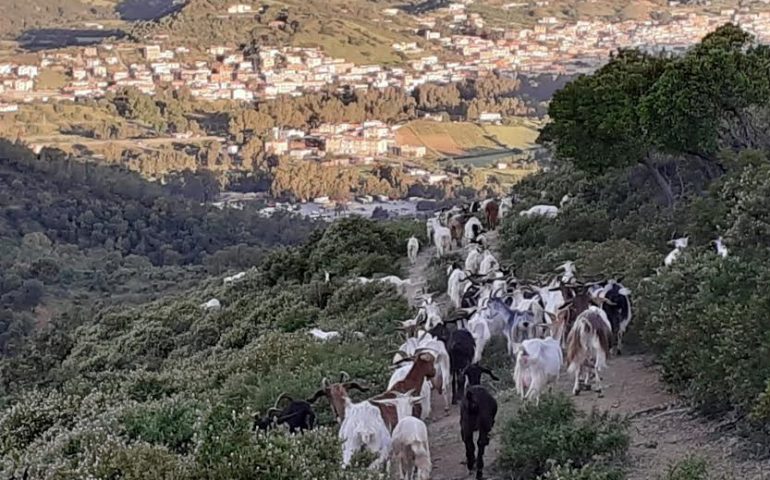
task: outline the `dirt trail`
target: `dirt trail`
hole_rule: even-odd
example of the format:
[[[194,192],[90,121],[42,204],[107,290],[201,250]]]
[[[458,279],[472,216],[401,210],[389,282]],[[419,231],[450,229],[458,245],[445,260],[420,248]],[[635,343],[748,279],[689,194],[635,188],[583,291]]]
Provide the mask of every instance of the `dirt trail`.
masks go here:
[[[679,404],[676,397],[668,393],[659,379],[658,371],[651,365],[651,358],[643,355],[630,355],[610,358],[603,382],[604,388],[602,396],[594,392],[583,392],[575,398],[577,406],[587,412],[594,408],[632,416],[630,429],[631,441],[627,462],[627,480],[655,480],[664,474],[671,463],[693,455],[702,456],[709,464],[710,470],[717,477],[751,480],[770,480],[770,461],[747,460],[747,444],[720,431],[720,425],[693,415]],[[459,406],[452,406],[448,414],[444,413],[440,399],[434,397],[434,410],[428,425],[433,466],[432,480],[456,480],[473,478],[464,466],[464,449],[459,432]],[[492,440],[485,455],[485,477],[490,480],[501,480],[507,477],[501,472],[495,471],[495,462],[499,454],[499,435],[506,418],[513,414],[521,403],[512,390],[495,392],[501,408]],[[409,271],[412,282],[408,289],[409,298],[413,299],[426,284],[428,267],[435,252],[431,246],[421,246],[421,251],[416,262]],[[567,393],[571,393],[572,383],[565,371],[555,389]],[[446,311],[448,300],[443,291],[436,299]],[[493,250],[497,244],[496,232],[492,232],[489,241]]]

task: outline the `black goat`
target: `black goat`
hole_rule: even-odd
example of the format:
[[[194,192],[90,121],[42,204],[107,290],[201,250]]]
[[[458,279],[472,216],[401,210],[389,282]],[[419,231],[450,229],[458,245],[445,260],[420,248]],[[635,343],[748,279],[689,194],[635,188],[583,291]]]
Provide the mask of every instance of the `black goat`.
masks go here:
[[[310,404],[304,400],[294,400],[283,392],[277,399],[273,408],[270,408],[265,416],[259,419],[255,418],[254,425],[254,429],[266,430],[275,425],[284,424],[288,425],[290,433],[295,433],[297,430],[302,431],[312,429],[315,425],[316,416]],[[287,399],[291,402],[282,409],[277,408],[282,399]]]
[[[466,330],[459,329],[452,332],[447,343],[447,349],[450,359],[450,369],[452,376],[452,404],[457,404],[458,394],[461,397],[464,390],[464,379],[463,372],[472,362],[475,352],[475,341],[472,335]]]
[[[478,364],[471,364],[466,367],[463,372],[463,376],[467,378],[467,382],[468,386],[473,386],[480,385],[481,381],[481,375],[486,374],[490,376],[495,382],[501,380],[493,374],[491,370],[486,367],[482,366]]]
[[[466,465],[470,473],[476,470],[476,478],[480,480],[483,476],[483,469],[484,465],[483,458],[485,448],[489,443],[491,430],[494,426],[498,405],[493,396],[482,386],[477,385],[468,387],[461,404],[461,415],[460,422],[462,439],[466,450]],[[474,434],[477,430],[479,432],[477,444],[478,449],[477,453],[474,444]]]

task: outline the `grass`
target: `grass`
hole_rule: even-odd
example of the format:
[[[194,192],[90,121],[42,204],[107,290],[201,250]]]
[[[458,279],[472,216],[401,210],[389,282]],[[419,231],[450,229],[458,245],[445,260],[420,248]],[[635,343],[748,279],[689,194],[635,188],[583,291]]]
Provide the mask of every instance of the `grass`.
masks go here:
[[[398,130],[396,136],[398,143],[424,145],[432,156],[459,155],[514,148],[525,150],[534,147],[538,133],[534,126],[525,122],[521,122],[514,125],[483,125],[467,122],[438,122],[426,120],[419,120],[408,123]]]

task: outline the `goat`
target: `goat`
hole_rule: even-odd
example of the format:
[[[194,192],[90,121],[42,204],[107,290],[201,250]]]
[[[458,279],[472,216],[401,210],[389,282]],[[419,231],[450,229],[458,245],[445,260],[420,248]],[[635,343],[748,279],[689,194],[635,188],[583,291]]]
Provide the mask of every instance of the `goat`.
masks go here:
[[[681,237],[683,238],[673,239],[667,243],[674,245],[674,249],[665,257],[664,262],[664,266],[671,266],[680,257],[682,252],[688,245],[689,237]]]
[[[407,245],[407,253],[410,263],[413,264],[416,262],[419,249],[419,241],[415,236],[411,236],[408,240]]]
[[[208,301],[201,304],[200,308],[207,310],[220,310],[221,308],[221,304],[219,300],[215,298],[213,298]]]
[[[377,459],[368,467],[374,469],[378,468],[387,460],[390,446],[390,433],[383,419],[379,408],[366,401],[353,403],[347,392],[348,388],[355,388],[363,391],[367,391],[354,382],[330,384],[325,377],[321,384],[322,388],[307,402],[312,403],[320,397],[325,396],[329,399],[333,412],[340,426],[338,437],[341,441],[343,446],[342,468],[348,467],[353,455],[363,447],[377,455]],[[341,383],[350,377],[345,372],[341,372]]]
[[[471,364],[466,367],[462,373],[465,378],[467,386],[475,386],[481,384],[481,375],[485,374],[489,375],[491,379],[495,381],[501,380],[496,376],[493,373],[489,368],[482,366],[478,364]]]
[[[482,259],[479,265],[478,273],[481,275],[487,275],[494,271],[499,270],[499,263],[493,254],[489,250],[485,250],[483,254]]]
[[[433,236],[436,226],[440,226],[440,224],[439,219],[434,217],[427,220],[426,225],[426,230],[428,242],[434,241],[433,240]]]
[[[403,358],[394,362],[391,368],[396,367],[391,375],[387,389],[389,390],[397,383],[405,379],[411,370],[413,363],[411,359],[413,353],[406,356],[406,352],[400,352]],[[431,397],[431,384],[428,382],[423,382],[420,391],[420,418],[429,418],[432,412]]]
[[[575,265],[573,261],[567,261],[557,267],[557,270],[563,270],[564,273],[561,279],[561,283],[570,283],[575,280]]]
[[[513,204],[513,199],[510,197],[506,197],[501,200],[499,210],[499,218],[504,218],[512,210]]]
[[[445,345],[441,340],[434,338],[429,333],[424,335],[419,344],[419,349],[424,349],[434,354],[435,361],[434,365],[436,373],[431,380],[431,384],[443,398],[445,412],[449,410],[450,402],[451,364],[451,360]]]
[[[398,392],[402,392],[414,391],[421,392],[426,379],[430,380],[436,375],[435,360],[435,354],[425,349],[417,349],[413,357],[408,358],[405,360],[413,362],[411,367],[405,378],[396,382],[385,392],[369,400],[372,401],[396,397]],[[398,422],[397,413],[394,408],[383,404],[378,404],[382,417],[390,432]],[[421,411],[420,405],[414,405],[414,416],[420,417]]]
[[[539,403],[539,398],[544,386],[551,382],[558,380],[563,358],[562,350],[559,341],[552,337],[544,339],[537,338],[524,340],[516,353],[516,358],[514,372],[514,380],[517,391],[521,397]]]
[[[470,217],[466,222],[464,226],[464,234],[463,241],[466,245],[470,242],[474,240],[480,234],[482,230],[482,226],[480,220],[476,217]]]
[[[461,306],[463,283],[466,279],[466,275],[460,268],[455,265],[451,265],[448,269],[447,294],[451,301],[454,308],[460,308]]]
[[[464,270],[472,274],[478,274],[482,258],[482,254],[481,247],[478,243],[470,243],[468,246],[468,252],[466,257],[464,266]]]
[[[452,242],[453,240],[458,247],[462,246],[465,228],[465,215],[461,214],[460,215],[456,215],[449,219],[448,223],[448,227],[450,231]]]
[[[432,300],[432,296],[424,294],[418,315],[418,319],[425,319],[425,327],[428,331],[438,324],[443,323],[440,306]]]
[[[456,330],[451,333],[447,344],[447,348],[450,359],[450,369],[452,377],[452,404],[456,404],[458,400],[458,393],[460,397],[464,391],[464,372],[474,359],[475,353],[475,341],[473,336],[468,330]]]
[[[411,279],[402,279],[397,276],[393,275],[389,275],[378,279],[377,281],[382,282],[386,282],[392,284],[401,295],[405,292],[407,286],[411,284]]]
[[[723,241],[723,238],[720,236],[715,240],[711,242],[715,245],[716,251],[717,253],[720,257],[725,258],[728,256],[728,250]]]
[[[225,285],[236,282],[237,281],[245,277],[246,273],[244,272],[240,272],[232,276],[225,277],[223,281]]]
[[[286,424],[289,428],[290,433],[294,433],[298,430],[303,431],[314,428],[316,416],[309,402],[302,400],[294,400],[285,393],[282,393],[275,402],[274,407],[270,408],[265,416],[258,420],[255,417],[254,427],[265,431],[273,425]],[[283,399],[288,399],[290,403],[282,409],[277,408]]]
[[[443,257],[451,251],[451,234],[449,229],[440,225],[435,227],[433,235],[434,235],[434,242],[436,249],[436,257],[439,258]]]
[[[397,478],[404,480],[429,480],[432,467],[427,428],[423,421],[414,417],[409,416],[400,420],[392,432],[390,461],[389,470],[397,472]]]
[[[326,397],[329,402],[337,423],[341,423],[345,419],[346,411],[346,407],[345,398],[349,399],[348,391],[352,389],[367,392],[368,388],[362,386],[356,382],[350,381],[350,377],[346,372],[341,371],[339,383],[330,383],[328,378],[323,378],[321,382],[321,387],[312,397],[307,400],[311,405],[321,397]]]
[[[327,341],[336,338],[340,336],[340,333],[336,331],[332,331],[326,332],[322,330],[317,328],[312,328],[309,332],[312,336],[319,340],[323,341]]]
[[[488,230],[493,230],[497,228],[498,224],[500,207],[496,201],[492,200],[485,207],[485,214],[487,226]]]
[[[630,297],[631,291],[612,279],[599,293],[599,297],[606,300],[601,307],[606,314],[612,328],[612,338],[616,354],[621,354],[623,337],[632,318],[632,314]]]
[[[523,210],[519,212],[520,216],[530,217],[537,216],[542,216],[548,218],[555,218],[558,214],[559,209],[555,206],[549,205],[535,205],[527,210]]]
[[[595,306],[591,306],[579,315],[568,336],[567,343],[567,354],[568,372],[575,375],[575,380],[573,388],[573,394],[578,395],[580,391],[579,377],[585,362],[594,359],[594,381],[600,388],[600,372],[606,368],[606,361],[609,354],[610,344],[610,337],[612,333],[612,327],[604,311]]]
[[[470,473],[476,470],[476,479],[483,479],[483,457],[485,448],[489,443],[490,433],[494,425],[498,407],[495,399],[485,388],[479,385],[469,387],[466,391],[461,404],[460,413],[461,436],[466,449],[466,465]],[[473,441],[475,432],[479,432],[477,444],[478,449],[477,453]]]
[[[570,198],[569,194],[566,194],[561,198],[560,203],[560,208],[563,208],[570,203],[571,203],[571,196]]]
[[[528,310],[510,309],[500,297],[495,297],[490,299],[487,304],[488,310],[487,318],[494,321],[497,326],[502,322],[502,332],[507,341],[508,349],[509,354],[513,355],[515,351],[515,344],[520,342],[523,337],[527,338],[530,336],[535,324],[535,317],[534,313]]]

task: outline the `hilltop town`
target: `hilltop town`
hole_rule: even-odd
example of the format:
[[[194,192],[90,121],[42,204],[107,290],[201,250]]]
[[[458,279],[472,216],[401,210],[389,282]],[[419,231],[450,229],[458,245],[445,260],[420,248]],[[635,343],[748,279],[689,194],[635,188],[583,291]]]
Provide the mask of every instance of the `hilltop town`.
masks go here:
[[[213,45],[202,50],[196,45],[180,45],[179,39],[162,33],[143,42],[109,39],[96,44],[44,50],[0,62],[0,115],[22,124],[21,117],[11,117],[30,105],[84,102],[131,89],[153,96],[161,90],[186,90],[198,102],[225,101],[245,105],[343,88],[353,92],[394,89],[410,94],[427,85],[445,85],[495,76],[512,80],[545,75],[569,76],[593,72],[617,49],[633,47],[653,51],[679,52],[722,24],[732,22],[754,34],[759,41],[770,41],[770,12],[753,11],[750,7],[723,9],[717,13],[699,12],[671,1],[667,18],[614,22],[594,19],[565,22],[553,17],[539,18],[533,27],[489,27],[490,20],[476,10],[474,0],[461,0],[424,13],[413,14],[391,7],[380,10],[383,20],[406,16],[415,27],[410,38],[385,46],[405,59],[400,64],[362,64],[336,57],[321,48],[280,45]],[[397,132],[404,124],[368,115],[366,121],[316,122],[304,129],[277,124],[259,134],[261,154],[283,157],[297,161],[314,161],[326,166],[368,165],[381,158],[415,160],[445,157],[453,148],[425,139],[431,135],[402,135]],[[419,115],[431,121],[462,120],[481,125],[500,125],[510,121],[512,115],[533,116],[537,109],[533,105],[501,108],[489,102],[475,105],[460,118],[423,111]],[[238,165],[244,165],[242,149],[250,138],[226,138],[204,137],[223,142],[224,152]],[[251,4],[234,2],[218,14],[223,18],[242,18],[263,13],[263,9]],[[204,132],[184,130],[156,134],[155,146],[164,142],[184,143],[203,136]],[[513,142],[503,142],[497,134],[485,130],[477,137],[494,139],[493,149],[527,149]],[[433,184],[447,178],[439,172],[429,175],[423,164],[411,168]],[[268,23],[269,28],[289,29],[288,18],[281,17]],[[525,3],[503,4],[504,11],[519,8]],[[477,145],[464,145],[460,153],[475,152]],[[51,143],[29,141],[36,150]],[[495,161],[501,171],[509,164]],[[231,162],[216,162],[228,170]],[[66,136],[55,144],[71,141]],[[84,139],[71,137],[73,143]]]

